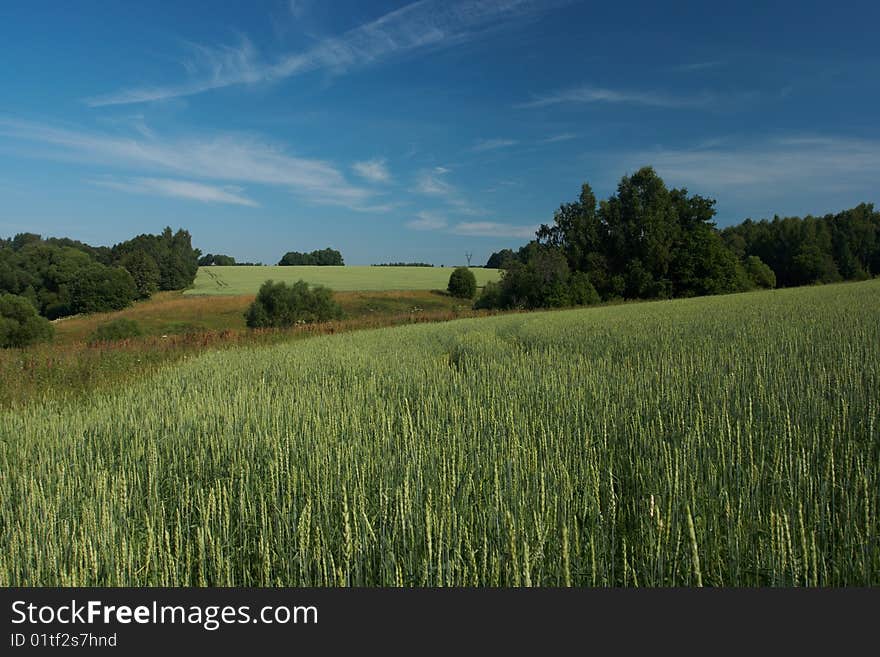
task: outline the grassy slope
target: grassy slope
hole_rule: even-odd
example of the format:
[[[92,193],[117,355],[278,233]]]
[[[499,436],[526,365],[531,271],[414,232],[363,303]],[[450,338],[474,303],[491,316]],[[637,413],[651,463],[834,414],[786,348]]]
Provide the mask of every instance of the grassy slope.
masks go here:
[[[384,584],[690,585],[845,584],[876,585],[880,576],[880,417],[880,281],[862,283],[471,320],[323,337],[303,342],[210,353],[129,387],[73,405],[51,403],[0,414],[0,533],[0,584],[243,585]]]
[[[125,318],[137,321],[146,336],[156,336],[207,331],[240,330],[245,328],[244,314],[255,295],[220,296],[186,296],[178,292],[161,292],[148,299],[121,311],[78,316],[55,321],[55,343],[63,345],[86,340],[99,325],[118,318]],[[424,314],[465,310],[470,307],[469,303],[442,293],[425,290],[373,292],[338,292],[334,295],[349,319],[417,313]]]
[[[432,322],[489,314],[485,311],[472,311],[469,304],[442,293],[426,291],[397,291],[393,292],[338,292],[334,294],[347,314],[343,320],[282,330],[249,330],[244,327],[243,313],[253,296],[218,296],[184,297],[179,293],[161,293],[122,311],[73,317],[57,321],[55,341],[22,349],[0,350],[0,381],[15,381],[15,385],[0,386],[0,408],[59,398],[79,398],[98,390],[118,387],[139,379],[173,362],[192,357],[203,351],[272,344],[318,335],[415,323]],[[136,320],[146,334],[142,337],[92,346],[85,342],[98,325],[118,317]]]
[[[255,267],[222,267],[212,266],[199,269],[193,288],[186,291],[185,295],[233,295],[256,294],[261,284],[269,278],[278,281],[293,282],[302,279],[311,284],[321,284],[339,291],[433,290],[446,290],[452,268],[428,267],[381,267],[359,266],[333,267],[301,266],[281,267],[277,266]],[[483,286],[486,282],[499,280],[500,270],[473,267],[473,271],[477,279],[478,286]]]

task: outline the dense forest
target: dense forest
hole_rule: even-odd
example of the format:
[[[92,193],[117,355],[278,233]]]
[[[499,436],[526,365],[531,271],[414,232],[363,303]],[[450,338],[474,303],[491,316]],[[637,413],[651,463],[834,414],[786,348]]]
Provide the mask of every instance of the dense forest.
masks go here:
[[[826,217],[780,218],[755,222],[751,220],[719,231],[713,222],[715,200],[688,194],[687,189],[669,189],[650,166],[622,178],[614,195],[598,203],[589,185],[584,183],[578,200],[558,207],[552,225],[541,225],[535,238],[516,252],[507,249],[492,254],[485,266],[505,269],[500,283],[488,285],[477,302],[477,307],[527,308],[581,305],[612,299],[658,299],[727,293],[755,289],[863,279],[880,273],[880,215],[869,203]]]
[[[285,254],[277,264],[281,266],[343,266],[344,262],[340,252],[330,248],[320,250],[316,250],[309,253],[304,253],[292,251]]]
[[[146,298],[155,291],[183,289],[192,283],[198,268],[199,251],[192,248],[190,232],[181,229],[174,233],[169,226],[159,235],[144,234],[110,247],[96,247],[66,238],[46,238],[30,233],[19,234],[10,239],[0,239],[0,293],[22,297],[30,302],[41,316],[51,319],[74,314],[115,310],[125,307],[138,298]]]

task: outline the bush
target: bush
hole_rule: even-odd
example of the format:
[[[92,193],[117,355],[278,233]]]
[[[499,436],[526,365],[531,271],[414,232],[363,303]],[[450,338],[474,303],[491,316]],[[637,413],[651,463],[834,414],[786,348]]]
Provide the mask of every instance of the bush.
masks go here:
[[[569,304],[568,292],[569,270],[565,257],[559,249],[547,248],[532,248],[528,261],[524,264],[518,261],[510,263],[501,280],[503,306],[511,308],[524,308],[528,309],[565,306]]]
[[[488,282],[484,287],[481,294],[474,303],[474,309],[493,309],[503,307],[503,292],[500,284],[495,282]]]
[[[50,340],[54,332],[54,328],[48,320],[40,316],[32,303],[23,297],[10,294],[0,294],[0,348],[17,347],[23,347],[37,342]]]
[[[280,282],[276,283],[268,279],[261,287],[255,300],[245,314],[247,326],[253,328],[277,327],[284,328],[300,323],[311,323],[339,319],[343,316],[342,308],[333,298],[331,289],[321,286],[310,287],[305,281],[300,280],[291,285]]]
[[[101,342],[105,342],[122,340],[142,335],[142,331],[140,326],[135,320],[121,318],[99,325],[91,335],[88,341],[89,344],[95,344]]]
[[[588,275],[582,272],[576,272],[571,275],[569,282],[569,299],[573,305],[591,305],[599,303],[601,300],[599,295],[595,288],[592,284]]]
[[[124,308],[132,303],[139,295],[135,282],[130,273],[122,267],[106,267],[96,262],[79,271],[76,279],[72,281],[69,287],[70,295],[70,302],[69,309],[73,314],[84,313],[105,312]]]
[[[458,267],[452,273],[450,277],[447,289],[452,296],[460,298],[471,299],[476,295],[476,279],[474,274],[466,267]]]
[[[753,285],[760,288],[771,289],[776,287],[776,276],[772,269],[767,265],[757,256],[750,256],[746,259],[744,267],[750,280]]]

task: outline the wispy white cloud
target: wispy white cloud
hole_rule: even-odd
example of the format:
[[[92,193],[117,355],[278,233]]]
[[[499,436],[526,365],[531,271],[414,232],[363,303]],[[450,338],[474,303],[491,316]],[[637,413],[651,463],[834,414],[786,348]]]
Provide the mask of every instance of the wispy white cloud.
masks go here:
[[[355,162],[352,167],[357,174],[368,181],[378,183],[386,183],[391,181],[391,175],[387,167],[385,159],[373,159],[370,160]]]
[[[195,47],[197,56],[187,67],[191,79],[176,85],[133,88],[85,99],[90,106],[115,105],[160,100],[196,94],[228,86],[275,81],[319,70],[328,70],[339,73],[421,49],[451,45],[473,37],[482,31],[511,20],[542,11],[553,5],[566,4],[568,0],[457,0],[419,0],[336,37],[325,39],[307,51],[286,55],[272,62],[262,60],[246,38],[235,47]],[[295,10],[300,3],[292,3],[290,9]]]
[[[127,89],[107,94],[86,98],[85,103],[92,107],[130,104],[164,100],[193,95],[235,84],[253,84],[266,80],[265,67],[252,43],[246,38],[242,38],[238,44],[212,47],[188,42],[189,55],[182,63],[185,69],[190,74],[191,79],[181,84],[170,86],[152,86]]]
[[[554,92],[517,105],[520,108],[538,108],[562,104],[587,104],[598,103],[638,105],[662,108],[682,108],[705,107],[711,104],[714,100],[713,96],[706,94],[691,96],[679,96],[650,91],[639,91],[617,90],[588,86],[581,86]]]
[[[419,172],[416,182],[415,191],[421,194],[438,198],[455,209],[458,213],[474,216],[485,214],[483,210],[473,206],[455,186],[442,178],[448,174],[450,170],[443,167],[435,167],[433,170]]]
[[[828,206],[829,200],[838,195],[839,202],[856,202],[874,199],[880,174],[880,141],[864,139],[807,136],[770,139],[742,144],[730,140],[708,141],[705,146],[691,149],[680,148],[651,150],[632,153],[621,158],[619,169],[631,171],[650,163],[669,185],[688,187],[692,191],[716,198],[722,203],[736,203],[748,212],[782,211],[781,201],[792,207],[790,199],[797,198],[808,202],[810,212]]]
[[[425,231],[430,230],[440,230],[446,228],[448,224],[447,220],[442,216],[431,212],[423,211],[416,214],[419,219],[412,220],[406,223],[406,227],[415,230]]]
[[[409,221],[404,225],[409,229],[421,231],[440,231],[461,236],[507,238],[532,238],[540,225],[523,225],[488,221],[472,222],[458,222],[453,224],[443,215],[435,212],[423,211],[416,214],[417,219]]]
[[[438,167],[430,172],[425,171],[419,174],[416,183],[416,190],[423,194],[450,198],[458,193],[451,184],[443,180],[441,176],[445,175],[449,170],[442,167]]]
[[[533,238],[539,226],[538,224],[528,225],[521,225],[505,223],[491,222],[485,222],[464,222],[458,223],[451,228],[452,233],[459,235],[482,237],[500,237],[523,238]]]
[[[705,142],[706,147],[691,149],[661,149],[636,153],[627,157],[627,166],[634,167],[650,162],[671,184],[692,186],[702,190],[772,195],[794,190],[807,190],[811,192],[876,188],[876,181],[880,179],[880,141],[863,139],[807,136],[771,139],[763,142],[738,145],[727,140]]]
[[[563,133],[561,134],[553,135],[546,138],[542,139],[537,142],[542,144],[555,143],[576,139],[578,135],[571,133]]]
[[[482,152],[500,149],[516,145],[518,142],[517,140],[502,138],[496,138],[494,139],[483,139],[478,141],[471,149],[472,152]]]
[[[112,178],[106,178],[91,180],[92,184],[125,192],[179,198],[203,202],[232,204],[253,207],[259,207],[258,203],[242,195],[235,189],[226,188],[183,180],[142,177],[130,178],[132,179],[119,180]]]
[[[151,171],[171,172],[191,178],[269,185],[285,188],[311,202],[339,205],[357,210],[379,211],[389,206],[373,206],[374,193],[367,189],[351,184],[337,168],[325,161],[288,155],[281,147],[254,138],[235,135],[174,139],[124,137],[33,123],[0,119],[0,135],[17,141],[40,144],[43,148],[36,156],[112,165]]]

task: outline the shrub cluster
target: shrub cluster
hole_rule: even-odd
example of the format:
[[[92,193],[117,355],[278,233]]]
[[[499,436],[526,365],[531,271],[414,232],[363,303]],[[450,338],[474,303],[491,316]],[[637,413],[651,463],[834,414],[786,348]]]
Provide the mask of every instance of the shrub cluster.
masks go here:
[[[249,328],[265,328],[269,327],[284,328],[295,324],[320,322],[342,318],[343,314],[342,308],[333,298],[332,290],[322,286],[310,287],[305,281],[300,280],[290,285],[285,283],[268,280],[261,287],[255,300],[244,315]]]
[[[88,343],[92,345],[102,342],[107,342],[128,339],[142,335],[142,331],[140,325],[134,320],[124,318],[120,318],[102,324],[96,328],[89,338]]]

